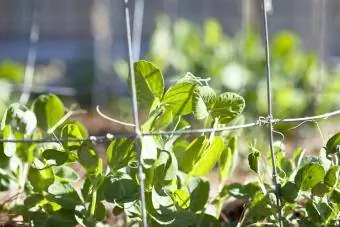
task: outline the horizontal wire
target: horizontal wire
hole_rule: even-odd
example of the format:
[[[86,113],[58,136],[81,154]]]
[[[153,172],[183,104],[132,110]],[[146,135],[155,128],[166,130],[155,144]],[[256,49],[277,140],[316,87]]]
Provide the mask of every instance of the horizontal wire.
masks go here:
[[[265,126],[271,123],[275,124],[288,123],[297,123],[307,121],[326,119],[333,116],[340,115],[340,110],[327,113],[308,117],[297,118],[277,119],[273,119],[261,117],[255,122],[241,125],[230,126],[215,128],[190,129],[184,130],[166,131],[160,132],[142,133],[141,136],[155,136],[178,135],[193,134],[215,132],[219,132],[235,130],[260,126]],[[136,137],[137,133],[107,133],[106,135],[94,136],[90,136],[86,138],[78,139],[80,138],[58,138],[28,139],[0,139],[0,143],[6,142],[15,143],[36,143],[59,142],[84,142],[89,141],[98,143],[102,143],[109,142],[115,139],[124,138],[132,138]]]

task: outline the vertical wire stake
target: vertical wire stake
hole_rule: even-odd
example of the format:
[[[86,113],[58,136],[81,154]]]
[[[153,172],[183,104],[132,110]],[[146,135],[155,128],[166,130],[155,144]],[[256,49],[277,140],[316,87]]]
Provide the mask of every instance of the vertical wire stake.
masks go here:
[[[282,213],[280,197],[280,187],[277,180],[277,170],[274,150],[273,145],[273,125],[272,118],[273,120],[272,111],[272,107],[271,86],[271,78],[270,57],[269,37],[268,30],[268,21],[267,16],[268,10],[266,6],[268,5],[268,4],[267,0],[263,0],[263,9],[264,23],[265,37],[266,59],[267,82],[267,101],[268,107],[269,127],[269,131],[268,129],[269,137],[269,142],[270,146],[271,158],[273,169],[272,177],[274,186],[275,188],[276,200],[278,212],[278,216],[279,226],[283,227],[282,218]]]
[[[136,90],[135,77],[133,65],[132,44],[131,36],[130,17],[129,13],[128,0],[123,0],[124,4],[125,12],[126,34],[128,50],[129,60],[129,67],[131,82],[132,103],[133,107],[133,113],[135,128],[135,134],[136,132],[135,141],[135,150],[137,154],[138,158],[138,174],[140,186],[140,195],[141,203],[142,217],[142,221],[143,227],[147,227],[146,202],[145,204],[144,178],[143,170],[139,144],[139,140],[141,139],[141,135],[139,123],[138,114],[137,97]]]
[[[24,82],[23,91],[20,97],[19,102],[21,104],[25,105],[28,101],[29,100],[33,84],[33,79],[35,71],[36,58],[37,54],[37,44],[39,40],[40,24],[40,18],[41,4],[42,4],[40,0],[35,0],[34,8],[33,12],[32,21],[30,32],[29,43],[29,47],[27,59],[24,76]]]
[[[140,59],[141,47],[142,33],[143,27],[144,7],[144,0],[136,0],[135,3],[133,21],[133,31],[132,36],[133,42],[132,40],[133,50],[133,56],[135,60],[139,60]]]

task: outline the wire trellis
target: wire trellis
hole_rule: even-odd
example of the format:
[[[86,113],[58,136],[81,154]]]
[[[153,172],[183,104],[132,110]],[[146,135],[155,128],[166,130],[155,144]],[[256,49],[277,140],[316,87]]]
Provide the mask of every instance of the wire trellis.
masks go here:
[[[279,192],[280,186],[277,180],[277,170],[273,142],[273,135],[274,131],[273,127],[275,124],[296,123],[301,123],[329,118],[333,116],[340,115],[340,110],[335,111],[313,116],[294,118],[277,119],[273,117],[272,104],[271,77],[270,52],[268,24],[268,14],[272,9],[271,0],[262,0],[264,30],[266,57],[266,77],[267,81],[266,85],[267,93],[268,117],[261,116],[256,121],[246,124],[222,127],[212,128],[189,129],[170,131],[163,131],[148,133],[143,133],[140,129],[140,124],[138,114],[137,96],[134,70],[133,66],[134,58],[139,58],[142,28],[144,0],[136,0],[135,5],[138,15],[134,20],[133,24],[134,28],[134,44],[132,40],[130,14],[129,0],[122,0],[124,5],[126,32],[126,36],[129,61],[129,67],[131,86],[131,97],[134,123],[123,123],[127,126],[134,127],[134,132],[126,133],[109,133],[105,135],[94,136],[90,136],[86,138],[70,138],[72,139],[58,138],[26,139],[0,139],[0,143],[32,143],[69,142],[91,142],[95,144],[106,143],[121,138],[130,138],[135,140],[135,150],[137,154],[139,163],[138,168],[138,174],[140,185],[140,194],[142,215],[143,227],[147,227],[147,216],[145,199],[144,176],[140,152],[139,142],[143,137],[150,136],[182,135],[215,132],[221,132],[248,128],[263,127],[268,127],[268,138],[271,154],[271,160],[273,168],[272,179],[276,197],[277,212],[279,225],[281,227],[283,226],[282,219],[282,210]],[[32,23],[30,41],[32,46],[29,53],[26,69],[27,82],[31,80],[34,72],[34,68],[36,52],[35,46],[39,36],[39,29],[38,16],[40,7],[36,7]],[[29,82],[21,99],[24,104],[29,95],[30,82]],[[121,121],[116,120],[114,123],[123,124]],[[98,112],[102,117],[101,113],[97,107]],[[132,49],[138,47],[137,51]]]

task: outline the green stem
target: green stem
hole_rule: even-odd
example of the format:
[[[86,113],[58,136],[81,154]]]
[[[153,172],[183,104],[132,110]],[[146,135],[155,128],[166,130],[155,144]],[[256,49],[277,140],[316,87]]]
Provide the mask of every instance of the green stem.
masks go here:
[[[94,190],[92,194],[91,202],[90,211],[90,217],[93,218],[95,213],[95,211],[97,200],[97,190]]]
[[[25,187],[25,184],[27,177],[29,169],[29,164],[25,162],[23,162],[22,165],[22,169],[19,181],[19,191],[24,191]]]

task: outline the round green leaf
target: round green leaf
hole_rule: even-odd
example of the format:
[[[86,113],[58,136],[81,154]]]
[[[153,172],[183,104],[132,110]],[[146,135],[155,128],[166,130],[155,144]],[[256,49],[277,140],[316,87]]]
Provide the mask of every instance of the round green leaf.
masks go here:
[[[340,166],[333,166],[328,170],[324,179],[324,183],[329,187],[336,187],[338,183],[339,185],[340,179],[339,180],[340,173]]]
[[[227,92],[219,95],[211,111],[211,114],[213,118],[219,118],[219,123],[224,124],[226,124],[230,122],[242,113],[245,107],[245,101],[243,97],[235,93]]]
[[[139,187],[136,182],[132,180],[130,176],[126,174],[121,174],[123,175],[118,175],[116,176],[112,175],[108,175],[105,179],[103,185],[104,197],[106,201],[113,203],[121,204],[129,202],[133,202],[137,200],[139,197]]]
[[[77,122],[73,123],[68,123],[63,126],[61,132],[61,136],[65,141],[62,142],[63,145],[65,149],[70,150],[76,149],[76,148],[80,147],[83,143],[84,142],[78,141],[73,141],[71,140],[78,139],[83,139],[88,137],[88,134],[84,126]]]
[[[286,201],[290,203],[294,203],[294,202],[298,195],[299,191],[299,190],[296,185],[292,182],[288,182],[281,188],[280,189],[280,194],[285,200]]]
[[[91,174],[95,174],[99,172],[101,172],[102,164],[101,160],[98,156],[96,152],[93,147],[89,144],[83,144],[78,151],[78,157],[79,163],[83,166],[87,173]]]
[[[297,173],[294,180],[298,188],[303,191],[306,191],[312,188],[317,184],[322,181],[323,181],[325,175],[325,171],[323,167],[322,166],[318,164],[310,163],[301,168]]]
[[[58,166],[62,165],[67,162],[69,156],[68,153],[61,151],[53,149],[48,149],[44,151],[42,155],[46,160],[48,165],[58,165]]]
[[[33,110],[38,119],[39,119],[38,124],[39,127],[46,131],[55,125],[64,115],[64,108],[63,104],[59,98],[55,95],[51,94],[46,94],[48,95],[40,95],[33,103]]]
[[[53,171],[54,175],[55,175],[55,179],[59,181],[60,182],[76,182],[79,178],[78,174],[71,168],[67,166],[54,166],[52,167]]]
[[[319,183],[317,184],[313,187],[311,191],[313,196],[323,197],[325,194],[329,192],[329,188],[324,184],[323,183]]]
[[[143,60],[141,60],[134,63],[134,68],[137,96],[138,100],[151,106],[151,104],[155,97],[161,99],[163,95],[164,91],[164,81],[163,76],[159,69],[155,65],[150,62]],[[131,84],[130,81],[131,78],[129,76],[129,84]]]
[[[195,115],[197,119],[203,119],[209,116],[209,113],[213,105],[215,104],[217,95],[216,94],[212,88],[208,86],[202,86],[198,87],[198,93],[194,98],[194,115]]]
[[[186,115],[192,113],[194,104],[194,101],[197,94],[197,83],[190,81],[189,81],[183,80],[185,81],[180,81],[178,82],[167,90],[162,100],[162,102],[168,110],[172,112],[174,116],[181,115]]]
[[[332,155],[330,154],[338,153],[340,148],[339,146],[340,144],[340,132],[338,132],[329,139],[326,144],[326,151],[327,155]]]
[[[51,167],[50,167],[43,169],[39,170],[41,169],[30,168],[29,171],[28,175],[28,179],[35,190],[39,191],[43,191],[48,189],[48,188],[54,181],[54,175]]]

